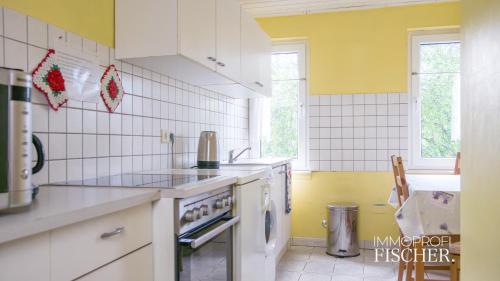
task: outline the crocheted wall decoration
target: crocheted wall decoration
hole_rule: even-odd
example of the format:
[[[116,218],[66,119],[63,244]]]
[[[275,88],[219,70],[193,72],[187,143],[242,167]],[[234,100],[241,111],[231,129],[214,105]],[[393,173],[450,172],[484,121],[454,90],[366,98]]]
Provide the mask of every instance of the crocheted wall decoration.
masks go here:
[[[62,73],[60,69],[55,51],[53,49],[49,49],[47,54],[33,71],[32,74],[32,82],[34,87],[45,95],[51,108],[56,111],[68,100],[68,96],[66,92],[65,81]]]
[[[104,103],[107,108],[109,112],[114,112],[121,102],[123,98],[124,92],[122,84],[117,71],[114,65],[109,65],[101,78],[101,92],[100,94]]]

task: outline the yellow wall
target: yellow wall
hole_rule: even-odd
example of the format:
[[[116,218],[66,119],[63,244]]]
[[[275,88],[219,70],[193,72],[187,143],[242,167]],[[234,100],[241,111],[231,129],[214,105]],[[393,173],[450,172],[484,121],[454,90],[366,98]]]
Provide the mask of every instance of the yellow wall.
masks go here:
[[[452,3],[406,6],[367,10],[266,18],[258,19],[261,25],[273,39],[288,38],[307,38],[310,50],[310,94],[365,93],[407,92],[407,51],[408,29],[442,26],[455,26],[460,24],[460,5],[457,1]]]
[[[369,172],[363,173],[341,172],[316,172],[309,175],[293,175],[293,190],[292,237],[306,237],[325,238],[326,233],[321,224],[322,219],[327,217],[327,204],[333,202],[355,202],[359,204],[358,225],[359,239],[372,241],[375,235],[384,237],[389,236],[397,237],[398,229],[394,219],[394,210],[391,206],[378,207],[373,204],[385,204],[393,184],[393,176],[389,173],[381,173]]]
[[[33,17],[57,26],[69,31],[111,47],[114,47],[114,0],[21,0],[0,0],[0,5],[13,9]]]
[[[498,234],[500,230],[500,212],[498,205],[500,198],[500,120],[499,116],[500,108],[500,68],[498,64],[500,60],[500,0],[463,0],[463,28],[462,73],[462,151],[461,228],[461,280],[468,281],[489,281],[500,280],[500,243],[498,243]]]

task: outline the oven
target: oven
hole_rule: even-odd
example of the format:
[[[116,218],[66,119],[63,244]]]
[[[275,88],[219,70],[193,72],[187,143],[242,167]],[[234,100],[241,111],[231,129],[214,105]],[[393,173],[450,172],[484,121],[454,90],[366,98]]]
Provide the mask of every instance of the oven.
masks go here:
[[[176,281],[196,281],[200,280],[209,281],[233,281],[233,228],[240,220],[239,216],[233,216],[231,211],[233,200],[232,191],[226,188],[218,191],[198,196],[194,198],[181,199],[177,201],[178,217],[178,222],[176,232]]]

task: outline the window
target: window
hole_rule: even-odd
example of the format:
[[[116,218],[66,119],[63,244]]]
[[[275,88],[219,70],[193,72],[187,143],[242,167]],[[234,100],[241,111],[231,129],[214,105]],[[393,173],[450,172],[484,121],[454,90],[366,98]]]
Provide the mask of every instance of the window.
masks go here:
[[[306,169],[306,139],[306,90],[306,74],[305,67],[306,63],[305,50],[305,44],[281,44],[273,46],[272,62],[271,66],[272,70],[272,97],[267,99],[262,104],[262,111],[260,131],[260,139],[261,157],[292,157],[296,159],[293,164],[294,169]]]
[[[410,169],[452,169],[456,153],[460,147],[460,45],[458,33],[447,33],[445,34],[435,34],[415,35],[411,37],[411,84],[410,95],[410,150]]]

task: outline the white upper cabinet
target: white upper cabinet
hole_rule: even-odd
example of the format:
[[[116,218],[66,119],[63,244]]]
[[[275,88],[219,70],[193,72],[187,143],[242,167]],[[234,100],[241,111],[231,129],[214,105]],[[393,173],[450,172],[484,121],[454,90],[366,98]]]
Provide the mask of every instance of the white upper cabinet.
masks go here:
[[[193,60],[198,62],[212,70],[216,69],[216,0],[179,0],[179,23],[180,27],[179,38],[179,53]]]
[[[216,56],[217,72],[232,78],[238,82],[241,78],[241,46],[240,11],[240,5],[238,1],[232,0],[217,0],[216,5],[216,11],[217,49]]]
[[[250,88],[266,96],[271,96],[271,58],[272,46],[270,38],[261,29],[257,22],[248,14],[244,11],[241,12],[241,47],[242,57],[242,81]]]
[[[270,64],[268,71],[264,61],[271,55],[270,40],[260,28],[253,18],[242,11],[238,0],[116,0],[115,5],[115,54],[117,59],[121,59],[171,77],[214,90],[233,97],[256,97],[270,94],[266,89],[267,79],[263,76],[270,75]],[[251,68],[247,74],[245,69],[249,63]]]

